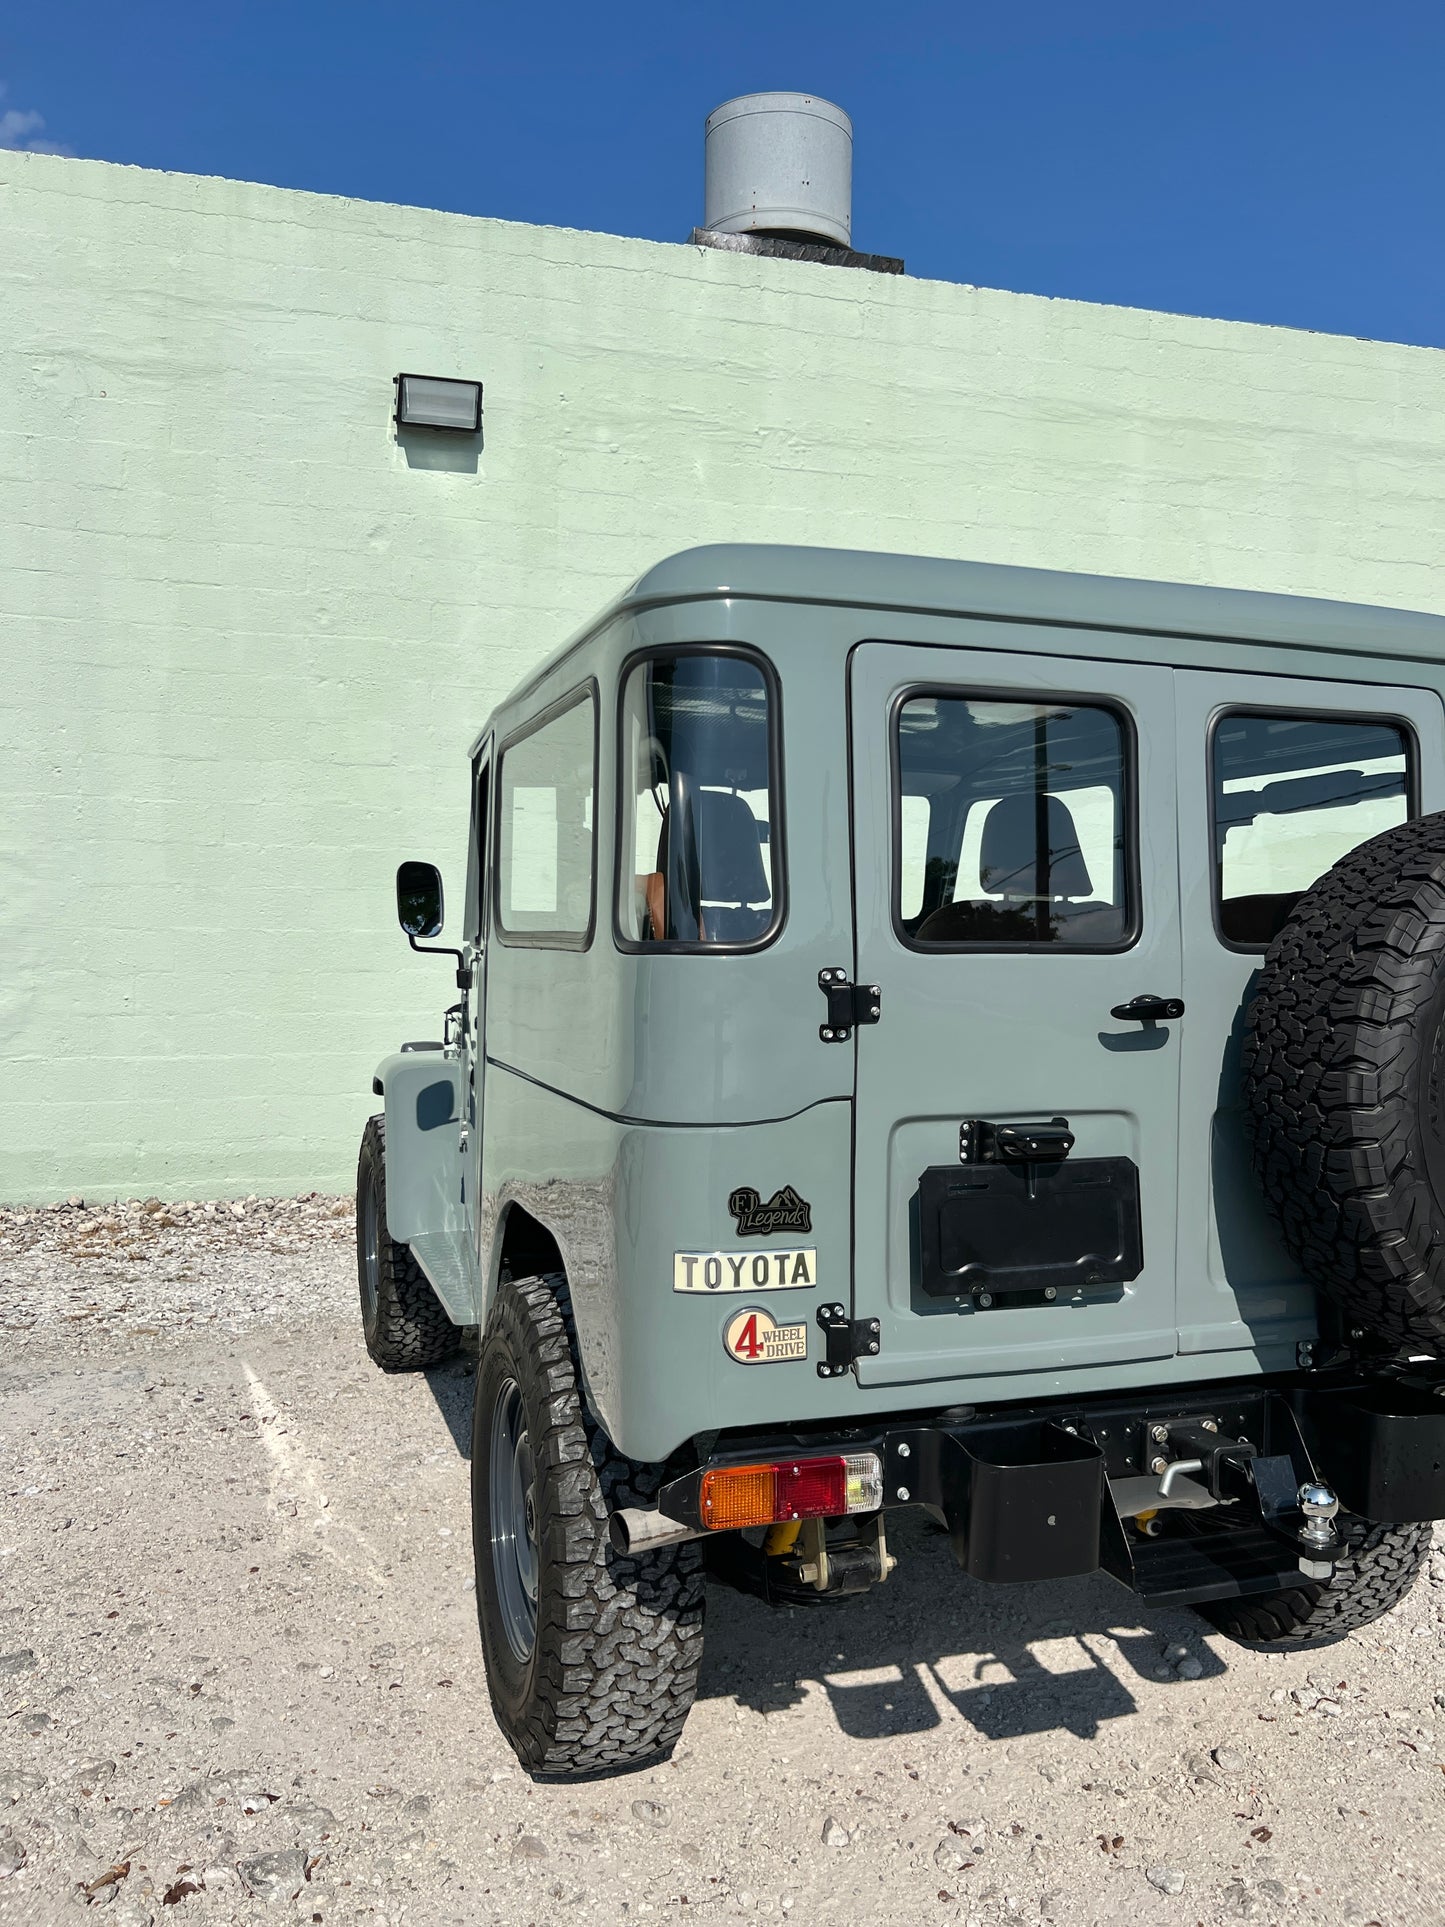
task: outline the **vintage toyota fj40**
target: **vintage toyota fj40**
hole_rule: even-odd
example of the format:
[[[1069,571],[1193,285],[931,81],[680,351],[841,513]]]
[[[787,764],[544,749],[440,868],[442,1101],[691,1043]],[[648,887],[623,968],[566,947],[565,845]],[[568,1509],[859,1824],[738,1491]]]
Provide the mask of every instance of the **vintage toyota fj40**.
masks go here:
[[[606,1770],[665,1752],[682,1728],[699,1672],[705,1572],[776,1601],[821,1601],[886,1579],[888,1512],[919,1507],[949,1532],[962,1569],[980,1581],[1056,1580],[1104,1569],[1146,1601],[1193,1604],[1235,1638],[1289,1647],[1365,1624],[1404,1596],[1445,1496],[1445,816],[1445,666],[1445,619],[1321,602],[893,556],[717,546],[655,566],[498,708],[472,750],[470,853],[445,1042],[409,1044],[381,1065],[358,1167],[358,1252],[366,1343],[385,1370],[430,1367],[478,1329],[472,1486],[478,1612],[495,1713],[524,1764],[539,1775]],[[399,917],[415,948],[443,929],[440,873],[410,862],[398,874]]]

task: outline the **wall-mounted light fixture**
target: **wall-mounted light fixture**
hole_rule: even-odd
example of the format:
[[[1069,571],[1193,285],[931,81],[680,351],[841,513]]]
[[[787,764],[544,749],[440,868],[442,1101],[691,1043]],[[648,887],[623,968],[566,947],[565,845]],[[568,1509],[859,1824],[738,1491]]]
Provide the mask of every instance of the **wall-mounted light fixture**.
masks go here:
[[[396,377],[395,421],[398,427],[439,429],[471,434],[479,433],[482,401],[482,383],[402,373]]]

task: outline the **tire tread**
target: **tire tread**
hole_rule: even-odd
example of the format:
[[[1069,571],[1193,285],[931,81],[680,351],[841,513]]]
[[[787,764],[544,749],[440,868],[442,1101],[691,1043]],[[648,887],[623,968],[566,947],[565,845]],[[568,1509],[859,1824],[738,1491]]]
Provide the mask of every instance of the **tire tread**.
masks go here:
[[[1353,1323],[1398,1347],[1434,1351],[1445,1342],[1445,1202],[1436,1197],[1426,1163],[1419,1120],[1423,1081],[1439,1077],[1434,1038],[1445,985],[1445,815],[1414,819],[1373,838],[1346,855],[1304,896],[1266,954],[1249,1013],[1243,1055],[1244,1091],[1255,1172],[1291,1257]]]
[[[1279,1594],[1215,1602],[1200,1609],[1213,1624],[1240,1643],[1262,1647],[1299,1646],[1333,1640],[1372,1623],[1399,1604],[1412,1587],[1431,1546],[1433,1524],[1384,1524],[1342,1513],[1340,1520],[1347,1546],[1329,1581],[1306,1581]]]

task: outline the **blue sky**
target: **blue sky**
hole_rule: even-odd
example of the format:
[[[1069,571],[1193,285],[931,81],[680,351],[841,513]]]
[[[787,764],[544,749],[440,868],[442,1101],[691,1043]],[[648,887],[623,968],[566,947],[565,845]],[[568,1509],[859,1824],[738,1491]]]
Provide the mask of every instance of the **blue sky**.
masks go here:
[[[701,219],[702,124],[708,109],[737,92],[800,87],[839,101],[855,119],[854,245],[905,256],[910,274],[1445,347],[1445,9],[1440,0],[1344,5],[1332,0],[1154,0],[1014,0],[1006,6],[801,1],[517,6],[300,0],[56,0],[0,12],[0,145],[56,145],[76,155],[678,241]]]

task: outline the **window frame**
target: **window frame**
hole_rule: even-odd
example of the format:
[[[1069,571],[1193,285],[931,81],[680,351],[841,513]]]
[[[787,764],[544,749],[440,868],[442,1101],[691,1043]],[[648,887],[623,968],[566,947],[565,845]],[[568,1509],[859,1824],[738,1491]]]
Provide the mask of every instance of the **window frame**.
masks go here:
[[[623,955],[737,956],[757,953],[777,942],[786,925],[789,906],[781,679],[771,658],[752,644],[734,642],[720,643],[696,641],[652,645],[630,652],[620,665],[616,682],[616,756],[614,838],[616,861],[612,903],[613,936],[616,949]],[[646,662],[689,656],[731,657],[759,668],[768,700],[768,744],[770,767],[769,853],[773,903],[773,918],[763,935],[746,942],[703,942],[669,939],[643,941],[626,936],[622,926],[622,881],[631,871],[635,849],[624,849],[626,802],[624,786],[632,780],[624,737],[626,688],[633,672]]]
[[[1132,713],[1120,699],[1095,692],[1000,688],[940,683],[932,680],[908,685],[896,694],[889,710],[890,843],[889,911],[893,934],[902,947],[922,957],[966,954],[1103,956],[1124,954],[1138,945],[1145,927],[1138,829],[1138,733]],[[919,943],[904,928],[902,916],[902,800],[901,713],[908,702],[929,696],[946,700],[1086,707],[1107,711],[1120,726],[1122,769],[1120,802],[1124,823],[1123,876],[1127,914],[1123,936],[1112,944],[1092,944],[1022,940],[1007,942],[966,941]]]
[[[467,920],[466,939],[480,949],[484,948],[489,934],[490,886],[492,867],[492,801],[498,764],[494,737],[489,732],[471,760],[471,800],[472,820],[468,852],[469,870],[475,864],[476,875],[468,874],[466,896]],[[478,822],[478,795],[484,773],[487,781],[487,821]]]
[[[1216,847],[1216,805],[1218,797],[1218,732],[1221,724],[1232,717],[1337,723],[1364,722],[1398,728],[1405,746],[1407,822],[1421,815],[1419,737],[1412,720],[1392,711],[1366,712],[1322,709],[1315,706],[1297,709],[1286,705],[1233,703],[1221,706],[1209,718],[1206,746],[1206,828],[1210,881],[1211,919],[1214,934],[1221,947],[1237,954],[1263,957],[1270,944],[1246,944],[1226,936],[1223,929],[1223,846]]]
[[[583,953],[590,949],[595,935],[599,861],[600,691],[595,675],[578,684],[517,727],[495,744],[492,786],[495,802],[492,810],[491,935],[506,948],[551,949]],[[504,813],[504,760],[509,751],[585,701],[592,708],[592,825],[590,851],[590,883],[588,919],[584,932],[530,932],[509,930],[502,913],[502,874],[501,847]]]

